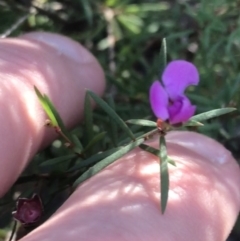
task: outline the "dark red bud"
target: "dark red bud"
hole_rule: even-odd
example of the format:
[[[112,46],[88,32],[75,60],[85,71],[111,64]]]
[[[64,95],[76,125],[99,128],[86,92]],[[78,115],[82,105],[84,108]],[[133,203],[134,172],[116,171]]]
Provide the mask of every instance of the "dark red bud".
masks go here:
[[[17,202],[16,209],[12,214],[14,218],[22,223],[22,224],[27,225],[31,225],[39,221],[43,213],[43,207],[42,202],[39,196],[40,195],[34,194],[32,198],[19,198]]]

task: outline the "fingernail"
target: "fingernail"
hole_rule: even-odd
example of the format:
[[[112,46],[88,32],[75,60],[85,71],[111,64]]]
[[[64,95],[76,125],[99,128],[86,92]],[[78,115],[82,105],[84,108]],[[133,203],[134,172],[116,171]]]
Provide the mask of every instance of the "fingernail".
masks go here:
[[[230,151],[229,152],[226,148],[216,141],[206,136],[194,132],[184,131],[173,131],[168,133],[167,138],[166,138],[168,142],[175,143],[189,149],[190,150],[195,152],[204,157],[211,162],[218,164],[223,164],[227,162],[233,158]]]
[[[46,44],[57,50],[57,54],[61,55],[63,54],[68,57],[81,64],[86,63],[93,62],[94,57],[88,52],[85,48],[75,41],[70,39],[70,38],[62,36],[62,35],[44,32],[34,32],[32,33],[25,34],[21,36],[20,37],[20,38],[36,40],[39,42]]]

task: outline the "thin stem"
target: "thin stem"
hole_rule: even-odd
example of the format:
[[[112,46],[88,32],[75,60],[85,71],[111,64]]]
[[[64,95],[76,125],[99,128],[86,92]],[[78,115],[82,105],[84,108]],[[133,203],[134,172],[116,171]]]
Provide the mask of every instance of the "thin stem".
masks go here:
[[[144,134],[137,138],[138,139],[144,138],[145,140],[145,141],[151,138],[156,134],[159,133],[159,129],[155,129],[151,131]]]
[[[14,224],[12,230],[9,240],[9,241],[13,241],[12,240],[16,231],[17,226],[17,222],[18,221],[14,220]]]
[[[73,147],[73,144],[69,138],[64,134],[59,126],[55,126],[57,127],[54,127],[55,131],[62,137],[63,137],[64,140],[72,147]]]
[[[54,128],[57,133],[66,141],[65,146],[69,148],[73,149],[74,152],[80,157],[84,157],[83,153],[79,152],[77,152],[74,150],[75,144],[67,137],[68,136],[64,134],[59,126],[55,126]]]

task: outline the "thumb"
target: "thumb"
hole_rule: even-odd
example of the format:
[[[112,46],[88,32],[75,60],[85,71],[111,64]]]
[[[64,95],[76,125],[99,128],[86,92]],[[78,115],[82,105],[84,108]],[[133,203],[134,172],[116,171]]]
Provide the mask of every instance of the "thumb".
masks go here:
[[[26,241],[54,240],[63,241],[67,240],[102,241],[131,241],[135,240],[142,241],[225,241],[233,226],[240,208],[240,172],[239,167],[229,152],[217,142],[205,136],[196,133],[186,132],[170,132],[166,137],[168,154],[176,163],[176,167],[169,165],[170,183],[168,202],[164,216],[160,212],[159,161],[155,156],[137,148],[80,185],[77,189],[52,217],[21,240]],[[158,146],[157,140],[152,139],[148,144],[154,146]]]
[[[90,89],[99,94],[103,93],[105,85],[104,75],[102,70],[96,59],[83,47],[78,43],[60,35],[47,33],[30,33],[17,38],[0,39],[0,58],[1,62],[0,69],[0,100],[1,104],[0,127],[0,150],[1,154],[0,165],[5,168],[0,168],[0,196],[2,196],[13,183],[25,167],[27,163],[40,148],[50,143],[56,136],[53,130],[44,127],[46,116],[40,105],[33,88],[35,86],[43,93],[47,94],[53,102],[67,127],[74,127],[82,118],[85,89]]]

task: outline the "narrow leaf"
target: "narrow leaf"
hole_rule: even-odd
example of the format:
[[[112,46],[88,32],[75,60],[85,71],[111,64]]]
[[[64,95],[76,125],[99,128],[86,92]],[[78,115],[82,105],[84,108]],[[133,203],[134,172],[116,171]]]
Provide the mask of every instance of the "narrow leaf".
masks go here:
[[[125,12],[127,13],[131,13],[138,14],[142,12],[144,12],[157,11],[157,12],[166,10],[170,8],[170,4],[167,2],[163,2],[159,3],[150,3],[132,4],[127,4],[129,5],[125,8]]]
[[[142,138],[131,143],[117,151],[111,155],[107,157],[90,168],[84,173],[74,182],[73,187],[75,188],[81,183],[89,178],[93,176],[112,163],[130,151],[141,144],[145,141],[144,138]]]
[[[75,157],[76,157],[76,154],[71,154],[69,155],[63,156],[50,159],[45,161],[40,164],[40,166],[49,166],[58,164],[62,162],[70,160]]]
[[[84,148],[84,152],[86,152],[88,150],[98,142],[103,139],[106,134],[106,132],[102,132],[98,134],[87,144],[88,145]]]
[[[139,34],[141,31],[144,23],[142,19],[137,15],[129,14],[122,14],[117,16],[118,21],[128,30],[132,33],[135,34]]]
[[[58,126],[58,123],[51,109],[47,103],[45,98],[40,92],[37,88],[37,87],[34,86],[35,93],[36,93],[41,104],[47,115],[50,120],[52,125],[54,126]]]
[[[118,132],[117,123],[114,121],[110,121],[110,130],[111,130],[110,134],[112,138],[113,143],[115,147],[118,145]],[[112,96],[111,94],[108,98],[108,103],[110,107],[114,110],[115,110],[115,105],[114,101],[112,97]]]
[[[67,130],[58,112],[51,101],[47,95],[42,95],[38,89],[34,85],[34,89],[42,105],[50,120],[52,125],[61,129],[62,133],[63,133],[70,139],[71,139],[71,135],[70,134]]]
[[[89,90],[87,91],[94,101],[110,116],[122,129],[132,140],[135,140],[135,138],[132,132],[126,124],[118,115],[106,102],[99,97],[93,92]]]
[[[203,113],[196,115],[192,117],[191,117],[189,121],[195,121],[199,122],[202,121],[216,117],[232,112],[236,110],[236,108],[220,108],[222,109],[217,109],[213,110]]]
[[[124,138],[121,138],[118,144],[118,146],[122,146],[127,144],[132,140],[128,137],[126,138],[122,137]],[[144,132],[142,131],[140,132],[135,132],[134,134],[136,138],[136,139],[140,139],[144,137]]]
[[[93,133],[93,114],[90,98],[88,93],[87,91],[85,95],[84,110],[84,116],[86,131],[86,136],[89,143],[91,139],[92,140],[94,134]]]
[[[76,153],[81,154],[83,150],[83,147],[79,139],[75,134],[71,134],[71,137],[73,138],[71,138],[73,142],[74,146],[74,147],[73,149]]]
[[[205,125],[200,122],[194,120],[190,120],[183,125],[184,127],[191,126],[197,126],[198,127],[203,126]]]
[[[160,150],[153,147],[149,146],[145,144],[141,144],[139,147],[144,150],[158,157],[159,157],[159,154]],[[168,157],[167,156],[168,160],[168,163],[174,166],[176,166],[176,164],[173,160]]]
[[[58,125],[63,133],[67,136],[70,137],[70,135],[67,130],[63,122],[63,121],[60,116],[58,112],[51,101],[47,95],[44,95],[45,100],[52,112],[57,121]]]
[[[93,14],[90,4],[88,0],[82,0],[80,1],[82,4],[84,9],[85,15],[86,13],[86,18],[90,26],[91,24],[92,26],[93,18]]]
[[[160,173],[161,199],[161,209],[162,213],[164,213],[166,209],[168,199],[169,183],[168,163],[167,153],[166,144],[164,136],[161,135],[160,138],[160,150],[159,154],[160,160]]]
[[[159,136],[159,130],[158,129],[154,129],[150,131],[146,133],[145,133],[142,135],[138,136],[138,138],[145,138],[145,140],[149,139],[155,135],[158,134]]]
[[[101,153],[98,153],[86,159],[81,161],[81,162],[77,164],[73,167],[72,167],[67,171],[75,171],[84,167],[87,167],[95,164],[101,160],[105,158],[114,153],[120,149],[121,149],[119,146],[118,148],[114,148],[110,150],[105,151]]]
[[[127,120],[126,123],[131,124],[144,126],[155,127],[157,126],[156,122],[148,120],[138,119],[130,119],[132,120]]]
[[[159,79],[161,82],[163,72],[166,67],[167,61],[167,47],[166,38],[163,38],[161,45],[160,55],[159,58],[160,56],[159,66],[160,70],[159,68]]]

